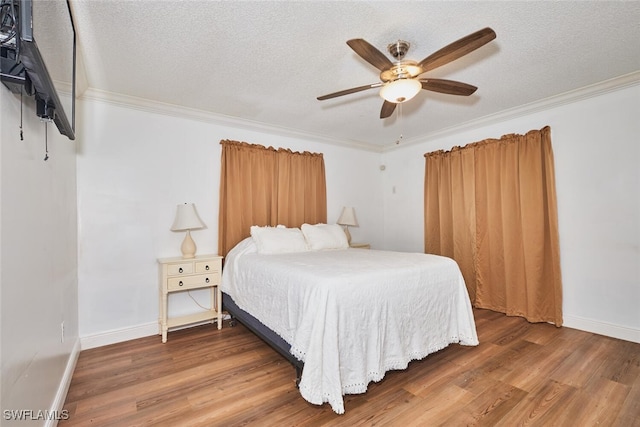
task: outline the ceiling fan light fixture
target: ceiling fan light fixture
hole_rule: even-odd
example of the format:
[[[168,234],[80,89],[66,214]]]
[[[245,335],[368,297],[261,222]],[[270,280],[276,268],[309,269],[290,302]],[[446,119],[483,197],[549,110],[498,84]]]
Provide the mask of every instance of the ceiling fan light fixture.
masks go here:
[[[420,81],[413,79],[400,79],[393,81],[386,84],[381,88],[379,93],[381,97],[387,101],[394,103],[402,103],[407,101],[416,96],[418,92],[422,89],[422,85]]]

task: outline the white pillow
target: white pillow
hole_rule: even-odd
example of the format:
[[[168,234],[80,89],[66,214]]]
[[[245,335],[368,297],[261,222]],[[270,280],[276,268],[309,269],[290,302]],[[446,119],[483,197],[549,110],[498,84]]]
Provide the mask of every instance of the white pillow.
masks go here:
[[[345,249],[349,247],[346,235],[342,228],[336,224],[320,224],[312,225],[304,223],[301,227],[302,232],[307,242],[308,247],[312,250],[335,249]]]
[[[267,227],[251,226],[250,231],[257,248],[257,252],[261,254],[272,254],[298,252],[308,251],[307,243],[300,229],[296,228],[276,227]]]

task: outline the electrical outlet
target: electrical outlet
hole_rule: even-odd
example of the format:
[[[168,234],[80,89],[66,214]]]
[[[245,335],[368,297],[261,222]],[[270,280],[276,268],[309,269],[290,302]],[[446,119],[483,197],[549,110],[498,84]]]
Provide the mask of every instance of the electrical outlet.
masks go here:
[[[64,321],[62,321],[61,324],[61,343],[64,343],[65,334],[64,327]]]

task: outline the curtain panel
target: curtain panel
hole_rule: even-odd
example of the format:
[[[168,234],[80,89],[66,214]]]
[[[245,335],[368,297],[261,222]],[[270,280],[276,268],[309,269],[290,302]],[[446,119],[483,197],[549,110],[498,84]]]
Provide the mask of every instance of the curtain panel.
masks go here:
[[[560,269],[554,163],[549,126],[539,130],[530,131],[525,135],[506,135],[499,139],[489,139],[453,149],[425,154],[425,251],[450,257],[458,261],[474,306],[523,317],[532,322],[549,322],[562,326],[562,287]]]
[[[323,155],[319,153],[299,152],[236,141],[222,140],[220,192],[219,210],[218,251],[223,257],[239,242],[250,235],[251,225],[268,226],[284,225],[288,227],[298,227],[305,222],[314,224],[326,222],[327,215],[326,202],[326,181]]]

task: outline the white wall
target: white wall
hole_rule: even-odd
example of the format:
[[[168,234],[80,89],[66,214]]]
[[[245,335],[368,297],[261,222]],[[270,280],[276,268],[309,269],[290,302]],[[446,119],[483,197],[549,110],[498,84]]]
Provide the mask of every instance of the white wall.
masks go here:
[[[217,253],[218,202],[220,165],[220,140],[229,139],[270,146],[324,153],[327,182],[328,222],[336,221],[343,206],[354,206],[360,227],[352,229],[353,240],[371,242],[374,247],[383,245],[383,218],[381,194],[382,176],[379,168],[380,154],[367,151],[274,134],[265,130],[259,131],[215,123],[211,120],[198,120],[187,116],[172,116],[107,102],[97,97],[86,96],[80,104],[84,114],[81,146],[78,157],[79,265],[79,312],[82,347],[86,348],[157,332],[158,300],[158,275],[156,261],[158,257],[179,256],[183,233],[170,232],[177,203],[194,202],[207,228],[191,232],[200,254]],[[199,309],[185,294],[171,296],[170,314],[182,314]],[[191,292],[206,305],[206,292]]]
[[[228,124],[187,114],[164,114],[88,96],[81,104],[85,116],[78,161],[79,263],[79,303],[80,331],[84,348],[157,333],[157,258],[178,255],[182,234],[169,231],[177,203],[194,202],[208,228],[193,233],[200,253],[216,253],[220,149],[219,140],[229,139],[324,153],[327,175],[329,223],[336,220],[343,205],[355,206],[361,227],[351,230],[355,241],[370,241],[374,248],[423,252],[423,213],[424,153],[511,133],[523,133],[550,125],[555,154],[565,325],[640,342],[640,311],[636,308],[640,297],[640,219],[639,150],[639,87],[637,83],[626,87],[581,97],[576,94],[528,113],[506,114],[502,119],[451,132],[418,143],[402,144],[382,154],[318,142],[312,139],[277,135],[278,131]],[[197,310],[196,304],[183,294],[172,301],[169,312],[176,315]],[[196,298],[206,303],[205,294],[194,292]]]
[[[636,83],[629,86],[498,122],[448,134],[387,152],[382,157],[386,166],[383,185],[385,225],[385,247],[396,250],[422,251],[424,247],[423,201],[424,153],[464,145],[487,138],[496,138],[509,133],[522,133],[550,125],[555,161],[563,288],[564,325],[640,342],[640,85]]]
[[[48,125],[49,160],[45,162],[45,125],[36,117],[34,98],[24,97],[23,117],[24,141],[19,139],[20,113],[20,98],[0,85],[1,120],[0,125],[0,204],[1,380],[1,396],[2,410],[42,410],[61,409],[79,348],[77,308],[77,279],[76,170],[75,143],[60,135],[53,124]],[[3,411],[2,425],[33,425],[29,422],[5,420]],[[61,325],[64,321],[64,338]]]

